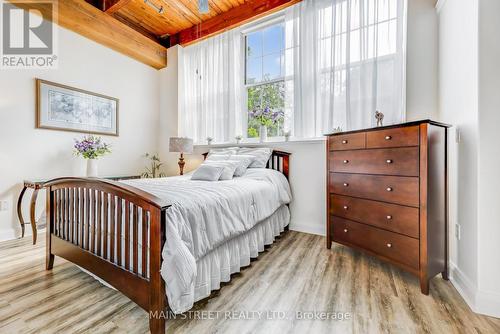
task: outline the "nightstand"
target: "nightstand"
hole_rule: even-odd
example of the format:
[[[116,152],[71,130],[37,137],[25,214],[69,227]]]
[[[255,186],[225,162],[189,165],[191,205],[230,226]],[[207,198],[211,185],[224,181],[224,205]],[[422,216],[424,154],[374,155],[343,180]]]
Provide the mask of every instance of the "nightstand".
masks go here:
[[[23,180],[23,188],[19,196],[17,204],[17,212],[22,231],[22,235],[21,238],[23,238],[25,233],[25,225],[30,224],[33,232],[33,244],[36,244],[37,238],[37,225],[35,217],[36,202],[39,190],[43,188],[45,183],[49,180]],[[28,188],[33,189],[33,193],[31,197],[30,204],[30,223],[25,223],[22,213],[22,201],[25,193]],[[124,176],[115,176],[103,177],[101,178],[116,181],[126,180],[133,179],[137,179],[142,178],[138,175],[128,175]]]

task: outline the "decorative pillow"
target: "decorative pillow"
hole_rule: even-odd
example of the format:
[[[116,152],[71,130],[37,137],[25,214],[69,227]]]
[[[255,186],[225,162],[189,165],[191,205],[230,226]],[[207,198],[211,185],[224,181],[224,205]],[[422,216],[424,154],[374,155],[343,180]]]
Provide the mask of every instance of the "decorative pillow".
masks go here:
[[[251,155],[231,155],[228,161],[234,161],[238,163],[238,165],[235,171],[234,176],[242,176],[250,165],[255,159],[255,157]]]
[[[238,153],[239,147],[229,147],[227,148],[218,148],[210,149],[209,152],[208,156],[210,156],[214,154],[225,154],[229,155]]]
[[[232,179],[239,164],[239,162],[237,161],[231,161],[225,160],[227,161],[206,161],[202,164],[204,165],[219,166],[223,167],[223,171],[219,178],[219,180],[230,180]]]
[[[205,160],[206,161],[222,161],[227,160],[230,158],[230,154],[209,154]]]
[[[217,166],[215,165],[201,164],[195,171],[191,177],[191,180],[213,181],[217,181],[220,177],[224,170],[224,166]]]
[[[270,157],[272,153],[272,149],[270,148],[241,148],[238,151],[237,155],[251,155],[255,157],[254,161],[250,164],[249,168],[265,168]]]

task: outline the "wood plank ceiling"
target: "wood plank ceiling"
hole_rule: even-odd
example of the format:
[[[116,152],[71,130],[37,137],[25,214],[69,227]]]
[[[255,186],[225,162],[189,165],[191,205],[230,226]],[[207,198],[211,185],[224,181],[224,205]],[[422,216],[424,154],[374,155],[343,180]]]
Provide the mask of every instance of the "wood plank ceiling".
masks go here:
[[[301,0],[208,0],[209,12],[205,14],[200,13],[197,0],[85,0],[91,4],[148,37],[167,47],[177,44],[186,45],[244,23],[256,18],[284,8]],[[161,7],[163,12],[158,12]]]

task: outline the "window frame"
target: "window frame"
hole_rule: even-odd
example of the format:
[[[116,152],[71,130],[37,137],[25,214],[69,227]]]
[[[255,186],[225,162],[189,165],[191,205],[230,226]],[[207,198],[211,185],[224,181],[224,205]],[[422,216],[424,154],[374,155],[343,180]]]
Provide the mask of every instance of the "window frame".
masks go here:
[[[242,55],[243,59],[242,63],[243,77],[244,98],[245,104],[242,127],[243,137],[247,142],[256,142],[260,139],[257,137],[248,137],[248,112],[249,114],[248,105],[248,89],[250,88],[282,82],[285,84],[288,80],[292,80],[293,76],[286,76],[283,72],[280,77],[275,79],[253,83],[247,83],[247,39],[248,35],[258,31],[262,31],[272,26],[281,24],[285,30],[286,19],[285,18],[285,13],[278,13],[258,22],[250,24],[241,33],[242,43],[241,43],[243,50]],[[280,54],[287,51],[285,43],[280,51]],[[271,136],[267,138],[279,139],[284,137],[282,136]],[[287,42],[283,34],[283,43]],[[263,61],[264,54],[260,57]],[[263,63],[262,65],[262,72],[263,70]]]

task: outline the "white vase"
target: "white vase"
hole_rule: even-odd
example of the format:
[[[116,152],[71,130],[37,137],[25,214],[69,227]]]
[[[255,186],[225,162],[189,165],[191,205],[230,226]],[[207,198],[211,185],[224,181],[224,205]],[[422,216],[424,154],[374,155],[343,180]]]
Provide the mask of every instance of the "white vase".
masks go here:
[[[97,177],[98,175],[98,164],[97,159],[87,159],[87,172],[86,176],[89,177]]]
[[[260,137],[260,141],[261,143],[267,141],[267,127],[263,125],[260,126],[260,131],[259,133]]]

